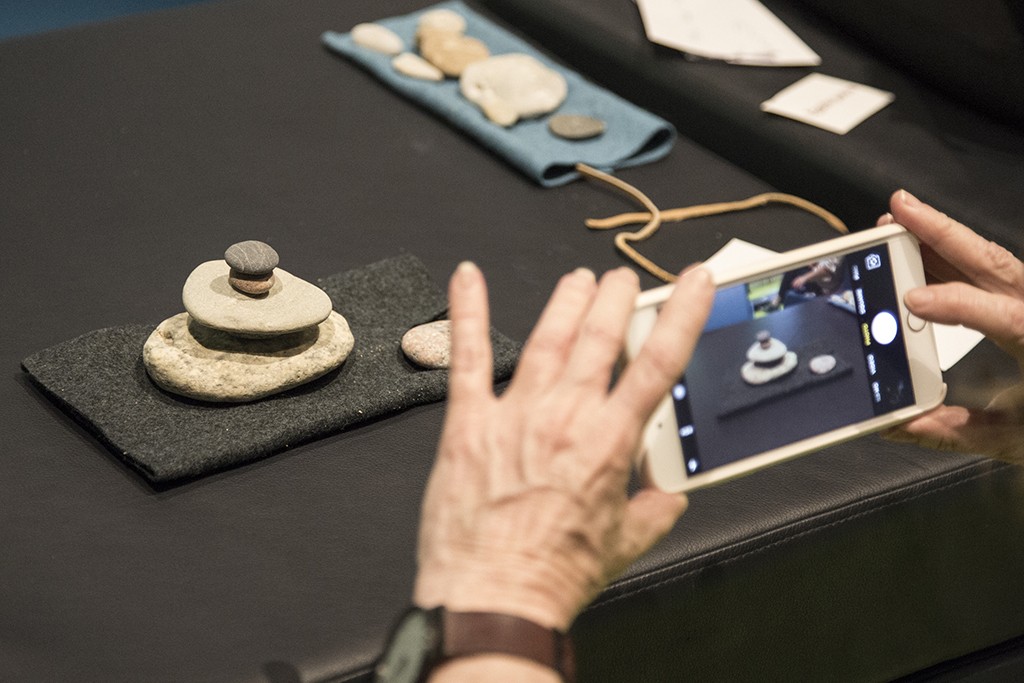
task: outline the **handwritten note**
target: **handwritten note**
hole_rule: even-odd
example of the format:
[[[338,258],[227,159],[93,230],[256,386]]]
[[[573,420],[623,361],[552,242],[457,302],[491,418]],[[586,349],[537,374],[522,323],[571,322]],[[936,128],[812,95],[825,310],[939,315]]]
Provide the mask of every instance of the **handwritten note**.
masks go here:
[[[760,66],[815,66],[821,63],[820,57],[781,21],[757,0],[636,0],[642,17],[648,40],[702,58],[721,60],[736,64]]]
[[[761,110],[790,118],[842,135],[882,109],[894,100],[893,93],[842,79],[815,73],[807,76],[781,91],[761,105]]]

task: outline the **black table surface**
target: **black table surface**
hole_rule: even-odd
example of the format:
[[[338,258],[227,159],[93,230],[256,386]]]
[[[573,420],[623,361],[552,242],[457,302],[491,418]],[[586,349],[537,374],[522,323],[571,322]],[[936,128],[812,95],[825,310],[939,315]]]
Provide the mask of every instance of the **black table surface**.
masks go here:
[[[3,305],[0,364],[0,680],[207,681],[263,680],[291,666],[308,678],[364,670],[410,593],[418,506],[444,412],[442,403],[421,407],[212,476],[159,490],[148,485],[38,391],[18,367],[22,357],[93,329],[138,322],[154,324],[181,310],[180,287],[191,268],[244,238],[275,244],[288,271],[309,280],[407,251],[420,257],[440,283],[463,258],[478,261],[490,280],[494,324],[510,336],[524,340],[558,276],[580,265],[602,271],[622,264],[607,233],[587,233],[582,219],[634,209],[620,195],[580,182],[555,190],[540,189],[482,148],[321,47],[320,32],[419,8],[409,0],[308,1],[236,0],[206,4],[0,43],[0,210]],[[707,257],[734,235],[781,250],[832,236],[812,217],[783,208],[669,226],[642,248],[669,268]],[[769,188],[686,140],[679,142],[667,160],[621,173],[664,207],[745,197]],[[707,491],[666,543],[631,571],[640,572],[679,552],[698,554],[744,523],[742,510],[728,520],[712,514],[783,476],[796,483],[810,465],[794,462],[774,474]],[[755,512],[758,526],[871,489],[886,478],[854,444],[831,456],[845,476],[766,499]],[[990,346],[983,346],[957,372],[962,392],[1006,381],[1013,366]],[[941,471],[969,465],[974,459],[887,445],[901,456],[889,467]]]

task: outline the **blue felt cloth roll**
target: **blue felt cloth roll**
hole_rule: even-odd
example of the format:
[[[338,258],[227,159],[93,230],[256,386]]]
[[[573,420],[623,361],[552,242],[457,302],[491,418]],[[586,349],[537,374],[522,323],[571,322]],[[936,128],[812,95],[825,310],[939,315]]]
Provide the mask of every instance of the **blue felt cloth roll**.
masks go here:
[[[349,34],[329,31],[323,34],[322,41],[329,48],[351,59],[397,91],[430,109],[499,154],[542,186],[550,187],[566,184],[579,176],[574,166],[580,162],[607,171],[652,162],[668,154],[677,134],[668,122],[587,81],[578,74],[556,64],[525,42],[466,7],[461,1],[442,3],[411,14],[375,21],[398,34],[412,51],[419,16],[430,9],[447,8],[459,13],[467,20],[467,35],[482,40],[494,55],[516,52],[529,54],[564,76],[568,85],[568,96],[556,113],[572,113],[596,117],[606,122],[606,131],[598,137],[580,141],[565,140],[550,132],[547,125],[549,116],[523,120],[506,129],[488,120],[478,108],[460,94],[458,80],[450,79],[440,82],[420,80],[403,75],[393,69],[390,57],[356,45]]]

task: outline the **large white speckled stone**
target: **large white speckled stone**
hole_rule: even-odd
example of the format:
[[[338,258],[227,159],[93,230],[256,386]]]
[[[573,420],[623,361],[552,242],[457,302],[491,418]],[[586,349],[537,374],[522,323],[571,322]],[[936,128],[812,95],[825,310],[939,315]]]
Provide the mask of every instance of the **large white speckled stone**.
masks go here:
[[[163,389],[176,394],[210,402],[243,402],[255,400],[298,386],[322,376],[341,365],[353,348],[354,340],[346,319],[333,311],[325,321],[306,330],[273,338],[245,339],[196,324],[187,313],[181,313],[162,322],[146,341],[143,350],[144,364],[152,380]]]
[[[318,324],[327,318],[333,307],[330,297],[318,287],[279,268],[274,270],[276,281],[266,296],[254,297],[236,291],[229,283],[230,266],[222,259],[203,263],[196,267],[187,279],[183,288],[182,298],[186,311],[197,321],[206,326],[243,336],[262,337],[291,333]]]
[[[512,106],[492,92],[488,91],[483,93],[476,103],[488,119],[493,122],[504,127],[510,127],[519,121],[519,113]]]
[[[484,102],[493,107],[493,99],[498,99],[521,118],[531,118],[551,112],[563,103],[567,95],[568,87],[565,78],[558,72],[545,66],[530,55],[518,53],[510,53],[490,57],[467,65],[460,76],[460,90],[467,99],[481,107]]]

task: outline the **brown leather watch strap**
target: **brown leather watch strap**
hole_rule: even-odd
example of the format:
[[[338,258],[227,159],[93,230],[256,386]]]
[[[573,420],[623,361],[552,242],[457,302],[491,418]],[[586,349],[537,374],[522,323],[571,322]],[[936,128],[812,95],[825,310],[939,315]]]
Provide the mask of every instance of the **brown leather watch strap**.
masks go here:
[[[484,654],[505,654],[530,660],[557,671],[564,680],[570,683],[575,680],[575,660],[571,640],[568,634],[542,626],[529,620],[505,614],[481,612],[454,612],[443,610],[444,641],[441,646],[442,658],[447,659]]]

